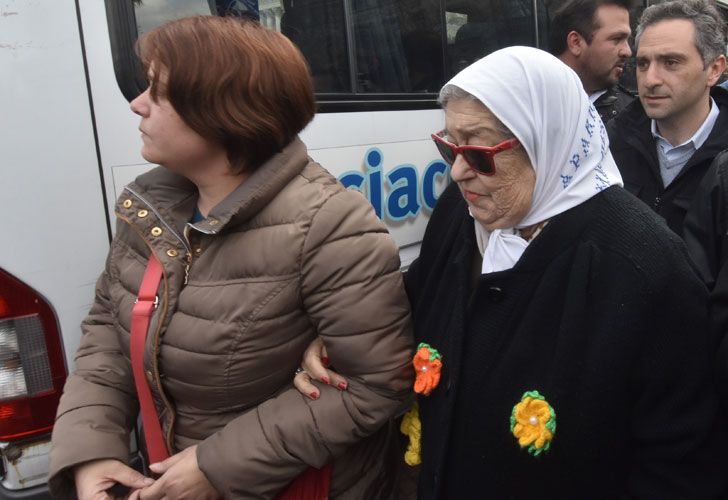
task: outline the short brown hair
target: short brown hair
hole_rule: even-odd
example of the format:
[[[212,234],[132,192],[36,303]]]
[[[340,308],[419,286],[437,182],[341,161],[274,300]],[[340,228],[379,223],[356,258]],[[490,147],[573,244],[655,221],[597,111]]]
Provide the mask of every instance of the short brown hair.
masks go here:
[[[255,22],[228,17],[194,16],[169,22],[145,34],[137,43],[137,51],[147,75],[151,65],[154,69],[151,82],[151,97],[156,100],[162,92],[188,126],[203,137],[224,146],[233,169],[237,172],[254,170],[289,143],[311,120],[315,113],[315,100],[310,72],[303,56],[291,41],[281,34],[264,28]],[[163,71],[168,79],[163,89],[159,85],[159,73]]]

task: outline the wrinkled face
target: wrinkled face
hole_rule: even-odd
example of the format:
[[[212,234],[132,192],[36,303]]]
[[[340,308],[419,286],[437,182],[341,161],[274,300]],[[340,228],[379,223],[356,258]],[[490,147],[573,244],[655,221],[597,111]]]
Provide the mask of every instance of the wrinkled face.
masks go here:
[[[148,162],[161,165],[182,175],[191,173],[213,157],[217,157],[224,152],[221,147],[205,139],[186,124],[167,99],[164,90],[166,78],[162,73],[158,81],[159,88],[156,101],[153,99],[148,88],[130,103],[131,110],[141,117],[140,130],[143,143],[141,154]]]
[[[496,168],[495,174],[490,176],[480,175],[470,168],[461,155],[457,156],[451,168],[451,173],[469,207],[474,218],[488,230],[508,228],[516,226],[527,214],[531,206],[535,182],[535,172],[522,146],[496,154],[495,158]],[[499,123],[490,110],[477,100],[467,98],[450,100],[445,110],[447,139],[457,145],[475,145],[492,147],[508,138],[499,128]]]
[[[640,38],[636,59],[639,96],[647,115],[652,119],[672,121],[681,119],[691,114],[701,102],[707,101],[710,87],[717,82],[719,74],[714,64],[709,64],[707,69],[695,44],[695,29],[692,21],[681,19],[660,21],[646,28]]]
[[[609,88],[615,85],[623,72],[625,60],[631,56],[631,50],[628,42],[631,32],[629,21],[629,10],[615,5],[604,5],[597,8],[595,17],[597,29],[593,32],[591,44],[584,43],[582,52],[579,58],[580,67],[578,72],[584,84],[586,90],[590,93]]]

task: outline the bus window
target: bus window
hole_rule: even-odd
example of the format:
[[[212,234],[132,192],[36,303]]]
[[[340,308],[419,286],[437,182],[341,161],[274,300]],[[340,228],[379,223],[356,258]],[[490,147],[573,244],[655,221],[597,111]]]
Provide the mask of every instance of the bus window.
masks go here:
[[[353,0],[352,4],[356,62],[356,93],[436,93],[443,82],[441,19],[438,0]]]
[[[260,2],[261,23],[284,34],[296,44],[308,61],[314,82],[314,87],[317,93],[351,93],[351,77],[348,56],[344,3],[339,0],[282,0],[268,0]]]
[[[319,104],[319,112],[437,108],[436,96],[441,86],[456,73],[476,60],[500,48],[512,45],[543,46],[547,36],[548,18],[543,0],[177,0],[106,0],[115,71],[123,94],[131,101],[143,88],[145,81],[139,76],[132,43],[141,34],[167,21],[195,14],[206,14],[250,17],[259,20],[262,25],[281,32],[297,44],[309,63]]]
[[[472,63],[490,53],[501,48],[514,45],[522,45],[537,46],[533,8],[534,2],[530,0],[446,0],[445,5],[448,22],[448,44],[447,48],[448,64],[448,76],[453,75]]]
[[[168,21],[184,17],[201,14],[210,14],[210,7],[207,0],[134,0],[135,17],[137,25],[137,32],[140,35]]]

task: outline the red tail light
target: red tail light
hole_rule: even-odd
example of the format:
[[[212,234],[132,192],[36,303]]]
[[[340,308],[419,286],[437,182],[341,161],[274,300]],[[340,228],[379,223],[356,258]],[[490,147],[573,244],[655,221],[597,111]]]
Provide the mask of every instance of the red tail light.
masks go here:
[[[66,372],[59,330],[55,314],[46,300],[33,289],[0,269],[0,440],[5,441],[47,432],[52,428],[58,403],[66,376]]]

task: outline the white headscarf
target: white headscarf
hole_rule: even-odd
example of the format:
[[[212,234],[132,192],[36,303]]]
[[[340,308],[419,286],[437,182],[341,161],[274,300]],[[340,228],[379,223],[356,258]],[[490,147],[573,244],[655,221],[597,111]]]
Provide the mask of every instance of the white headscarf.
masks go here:
[[[622,185],[622,179],[610,152],[606,130],[595,108],[590,102],[576,73],[555,57],[541,50],[528,47],[510,47],[495,52],[465,68],[446,84],[455,86],[475,96],[517,137],[525,149],[534,168],[536,178],[531,208],[525,217],[515,227],[489,232],[476,221],[476,236],[483,258],[483,274],[512,268],[524,252],[528,244],[519,234],[517,230],[545,221],[582,203],[612,185]]]

